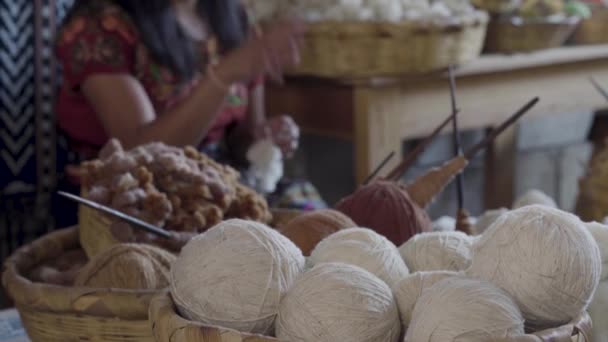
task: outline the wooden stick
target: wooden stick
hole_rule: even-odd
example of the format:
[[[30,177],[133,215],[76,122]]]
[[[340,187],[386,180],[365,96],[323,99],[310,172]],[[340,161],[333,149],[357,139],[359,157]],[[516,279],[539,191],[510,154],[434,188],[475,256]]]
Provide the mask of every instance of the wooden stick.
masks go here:
[[[457,106],[456,91],[456,83],[452,65],[450,65],[448,70],[451,100],[452,113],[456,113],[458,110]],[[454,153],[454,157],[458,156],[462,153],[460,135],[458,120],[457,116],[455,114],[453,121],[453,137]],[[457,199],[457,203],[459,211],[462,211],[464,208],[464,178],[462,172],[457,175],[456,183]]]
[[[393,150],[379,165],[365,180],[362,184],[365,185],[369,184],[370,181],[377,176],[377,175],[392,158],[394,157],[395,153]]]
[[[531,100],[497,128],[492,130],[482,141],[470,149],[465,153],[466,160],[471,160],[479,151],[485,148],[501,133],[512,125],[531,109],[539,102],[539,98],[536,97]]]
[[[607,100],[608,100],[608,91],[607,91],[596,81],[594,77],[590,76],[590,81],[597,91]]]
[[[426,138],[416,146],[414,150],[410,153],[406,157],[401,163],[390,172],[385,179],[395,181],[404,174],[407,170],[416,160],[419,156],[428,146],[450,122],[450,121],[454,119],[458,112],[451,115],[447,118]]]
[[[116,210],[92,201],[83,198],[79,196],[64,192],[60,191],[59,190],[58,194],[71,200],[107,214],[125,221],[129,223],[138,228],[162,237],[167,238],[171,238],[171,234],[167,231],[163,229],[150,224],[140,220],[132,216],[128,215]]]

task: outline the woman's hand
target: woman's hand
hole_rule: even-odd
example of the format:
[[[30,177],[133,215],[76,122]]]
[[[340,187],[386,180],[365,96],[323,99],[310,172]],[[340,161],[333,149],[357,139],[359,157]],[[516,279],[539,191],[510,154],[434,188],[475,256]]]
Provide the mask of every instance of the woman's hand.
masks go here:
[[[272,139],[275,144],[279,147],[286,158],[291,158],[297,149],[299,144],[300,131],[298,126],[290,116],[283,115],[283,116],[272,117],[257,129],[256,136],[257,139]]]
[[[287,67],[297,65],[300,59],[300,48],[302,37],[304,30],[304,25],[297,21],[279,23],[269,27],[261,37],[254,36],[242,46],[225,56],[217,67],[216,72],[222,81],[229,83],[248,81],[260,75],[266,74],[272,79],[276,81],[282,81],[283,68]]]

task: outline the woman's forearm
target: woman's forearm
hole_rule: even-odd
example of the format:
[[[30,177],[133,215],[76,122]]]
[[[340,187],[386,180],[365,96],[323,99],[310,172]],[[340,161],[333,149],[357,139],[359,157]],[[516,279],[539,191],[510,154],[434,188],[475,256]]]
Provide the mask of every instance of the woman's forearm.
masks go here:
[[[154,121],[142,126],[136,131],[131,143],[134,146],[153,141],[159,141],[176,146],[197,145],[204,139],[218,114],[221,110],[228,91],[219,87],[211,81],[204,79],[193,91],[191,95],[168,112],[160,114]]]

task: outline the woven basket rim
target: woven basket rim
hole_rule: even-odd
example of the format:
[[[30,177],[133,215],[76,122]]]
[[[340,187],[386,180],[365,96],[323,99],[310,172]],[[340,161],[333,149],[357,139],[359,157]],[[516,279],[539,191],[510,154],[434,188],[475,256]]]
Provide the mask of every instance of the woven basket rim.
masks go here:
[[[28,262],[34,265],[38,265],[40,260],[34,260],[36,255],[49,246],[55,244],[59,251],[65,251],[78,246],[78,227],[70,227],[50,233],[18,249],[5,261],[2,282],[4,287],[17,306],[26,306],[35,308],[45,311],[62,311],[79,312],[79,310],[70,305],[71,301],[84,296],[114,297],[118,299],[152,297],[162,290],[142,290],[99,288],[73,287],[34,282],[23,275],[24,271],[22,266]],[[40,303],[39,297],[44,294],[65,297],[66,301],[63,305],[58,304],[56,308],[51,308]]]
[[[252,338],[262,339],[263,341],[274,342],[280,342],[276,337],[266,336],[258,334],[247,333],[243,333],[233,329],[222,327],[204,324],[186,319],[182,317],[176,312],[174,303],[172,299],[169,291],[164,291],[151,300],[149,312],[149,318],[154,327],[165,327],[165,324],[158,324],[157,321],[165,321],[169,323],[169,329],[174,330],[182,329],[187,327],[195,329],[220,331],[224,333],[231,333],[247,339]],[[156,336],[159,341],[163,341],[163,339]],[[156,328],[154,332],[156,335]],[[198,341],[191,341],[194,342],[200,342]]]

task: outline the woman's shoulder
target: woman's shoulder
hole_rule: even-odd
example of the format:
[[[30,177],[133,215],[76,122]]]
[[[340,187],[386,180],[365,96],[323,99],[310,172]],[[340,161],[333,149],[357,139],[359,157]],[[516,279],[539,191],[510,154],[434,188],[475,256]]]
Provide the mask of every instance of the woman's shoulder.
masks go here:
[[[133,45],[137,38],[137,31],[128,14],[118,5],[110,0],[81,0],[83,4],[77,3],[76,8],[69,14],[58,33],[57,38],[57,45],[59,46],[72,43],[78,37],[83,35],[90,36],[117,35],[128,43]]]

